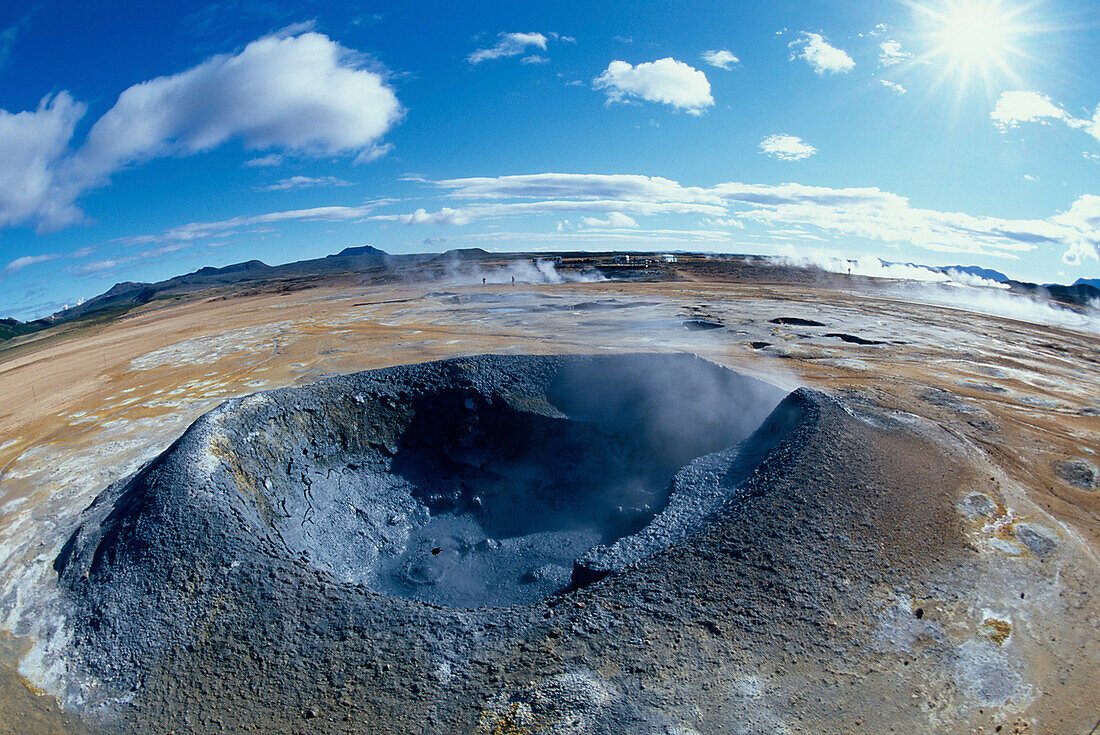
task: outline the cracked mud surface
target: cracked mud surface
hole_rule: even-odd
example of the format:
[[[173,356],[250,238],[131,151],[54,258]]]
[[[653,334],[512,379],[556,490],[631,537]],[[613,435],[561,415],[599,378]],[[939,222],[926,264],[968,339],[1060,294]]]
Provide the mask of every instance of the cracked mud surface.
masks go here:
[[[1098,445],[1096,337],[1084,332],[1034,325],[819,287],[724,283],[689,271],[675,284],[583,284],[535,289],[339,288],[146,310],[107,328],[0,353],[0,388],[16,393],[48,379],[60,388],[0,415],[0,572],[4,580],[0,625],[15,636],[0,651],[0,732],[304,732],[995,732],[1087,733],[1096,723],[1098,497],[1089,483]],[[790,389],[802,383],[821,391],[795,393],[796,417],[713,523],[577,591],[512,608],[431,606],[349,582],[317,559],[293,555],[182,554],[177,567],[157,576],[131,574],[127,585],[155,601],[128,645],[115,646],[124,617],[105,599],[65,597],[83,583],[52,566],[93,498],[164,451],[194,419],[226,398],[341,373],[474,352],[545,353],[689,352]],[[117,657],[94,672],[73,651],[77,633]],[[720,451],[682,479],[698,487],[730,467]],[[102,618],[99,629],[76,626],[70,600],[83,598]],[[682,327],[685,310],[725,326],[696,332]],[[887,344],[864,345],[825,337],[831,331]],[[92,713],[91,701],[113,703]]]

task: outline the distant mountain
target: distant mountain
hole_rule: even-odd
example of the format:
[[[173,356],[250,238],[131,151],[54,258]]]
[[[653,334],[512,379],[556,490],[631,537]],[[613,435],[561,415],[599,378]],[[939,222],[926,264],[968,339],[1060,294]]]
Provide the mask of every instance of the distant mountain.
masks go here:
[[[327,256],[328,258],[345,257],[358,257],[369,256],[383,258],[389,255],[384,251],[369,245],[355,247],[348,247],[336,254]]]
[[[432,258],[433,261],[440,262],[452,262],[458,260],[464,261],[471,260],[479,260],[496,256],[480,248],[463,248],[461,249],[452,249],[444,252]]]
[[[361,273],[386,267],[387,258],[399,262],[424,256],[400,256],[394,259],[381,250],[368,245],[347,248],[338,254],[316,259],[294,262],[278,266],[271,266],[259,260],[252,260],[220,267],[204,267],[192,272],[155,283],[123,282],[115,284],[111,289],[76,306],[67,308],[43,319],[25,323],[12,319],[0,319],[0,342],[50,326],[80,320],[117,316],[152,300],[180,296],[222,287],[252,282],[303,282],[321,276]]]
[[[887,261],[878,257],[879,262],[886,267],[900,265],[936,272],[948,275],[952,272],[957,272],[971,275],[1001,283],[1005,283],[1010,280],[1006,275],[998,271],[977,266],[963,266],[959,265],[943,266],[933,266],[912,262],[901,262]]]
[[[25,323],[15,319],[7,318],[0,320],[0,341],[9,339],[36,331],[49,324],[40,320]]]
[[[1049,299],[1067,305],[1079,307],[1089,307],[1100,298],[1100,279],[1080,279],[1071,286],[1059,284],[1040,284],[1015,280],[996,270],[975,266],[950,266],[934,267],[911,263],[905,264],[948,274],[955,271],[987,279],[1008,285],[1013,292],[1026,294],[1030,296]],[[879,260],[885,265],[891,265],[891,262]]]
[[[122,282],[116,284],[105,293],[87,300],[76,306],[70,307],[48,317],[45,321],[51,323],[113,315],[124,312],[130,308],[149,302],[158,292],[151,283]]]
[[[1011,279],[1001,272],[991,269],[975,266],[962,266],[955,265],[951,266],[945,266],[940,269],[948,273],[953,272],[959,272],[975,276],[1000,283],[1006,283]]]
[[[1040,284],[1010,280],[1006,282],[1014,291],[1026,293],[1033,296],[1044,297],[1062,303],[1075,306],[1090,306],[1100,299],[1100,289],[1087,283],[1075,283],[1072,287],[1059,284]]]
[[[270,271],[272,267],[258,260],[251,260],[242,263],[234,264],[220,268],[210,267],[201,268],[190,275],[197,276],[227,275],[234,274],[248,273],[252,274],[260,272]]]

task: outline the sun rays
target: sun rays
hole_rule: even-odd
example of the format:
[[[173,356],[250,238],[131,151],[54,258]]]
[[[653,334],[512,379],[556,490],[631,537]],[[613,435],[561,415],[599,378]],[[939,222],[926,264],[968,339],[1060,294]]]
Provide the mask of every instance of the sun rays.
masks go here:
[[[954,86],[961,96],[979,83],[988,90],[1005,82],[1018,85],[1022,82],[1021,69],[1030,58],[1025,47],[1027,38],[1040,30],[1039,26],[1027,16],[1033,5],[1007,0],[940,0],[934,3],[912,3],[918,32],[927,49],[916,59],[916,63],[928,63],[938,68],[937,86]]]

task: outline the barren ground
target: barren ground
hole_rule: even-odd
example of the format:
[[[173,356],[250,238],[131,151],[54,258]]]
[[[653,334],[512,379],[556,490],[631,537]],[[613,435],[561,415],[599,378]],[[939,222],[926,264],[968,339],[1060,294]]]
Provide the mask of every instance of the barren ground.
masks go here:
[[[685,351],[784,387],[811,386],[850,405],[897,417],[915,416],[950,444],[964,469],[945,472],[958,503],[976,491],[994,500],[995,511],[957,518],[966,546],[1001,571],[970,599],[914,602],[885,589],[868,591],[868,610],[878,611],[884,637],[902,640],[911,634],[892,622],[895,608],[939,610],[938,624],[959,642],[992,640],[1025,671],[1028,693],[1011,696],[983,720],[971,712],[942,725],[942,731],[974,731],[1084,733],[1100,721],[1098,571],[1100,504],[1096,473],[1100,436],[1100,340],[1095,333],[1039,325],[919,303],[855,282],[791,278],[782,283],[751,282],[701,264],[684,264],[678,280],[650,282],[615,281],[548,285],[358,284],[352,280],[286,293],[218,296],[144,307],[113,323],[42,334],[0,348],[0,512],[0,733],[84,732],[84,724],[58,708],[51,682],[64,678],[50,652],[34,646],[39,632],[61,622],[43,620],[40,602],[56,582],[52,563],[83,509],[109,484],[130,474],[170,445],[193,420],[227,398],[366,369],[481,353],[535,354]],[[883,449],[881,473],[893,473],[897,493],[882,512],[910,519],[921,515],[903,489],[909,474],[913,488],[938,472],[900,445]],[[1020,541],[1019,526],[1042,528],[1066,549],[1055,570],[1023,571],[1035,550]],[[813,678],[817,661],[793,661],[777,676]],[[1032,577],[1037,591],[1067,601],[1019,602]],[[502,703],[495,732],[520,732]],[[890,697],[916,695],[927,682],[902,682]],[[686,319],[710,320],[724,327],[693,332],[682,325]],[[823,323],[821,327],[771,321],[791,317]],[[787,718],[783,727],[794,732],[817,730]],[[682,635],[706,638],[708,628],[686,628]]]

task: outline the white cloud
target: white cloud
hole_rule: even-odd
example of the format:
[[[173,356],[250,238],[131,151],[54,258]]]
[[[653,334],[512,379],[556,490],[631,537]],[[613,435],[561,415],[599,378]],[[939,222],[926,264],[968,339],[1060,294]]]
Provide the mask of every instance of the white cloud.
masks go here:
[[[280,154],[270,154],[245,161],[244,165],[251,168],[268,167],[276,167],[280,165],[284,162],[285,157]]]
[[[722,50],[714,50],[708,51],[702,54],[702,59],[708,64],[715,67],[727,70],[739,62],[739,58],[729,51],[724,49]]]
[[[179,74],[150,80],[124,90],[113,107],[93,124],[82,146],[74,152],[69,146],[76,125],[86,108],[64,92],[43,100],[35,112],[0,114],[0,227],[32,221],[43,227],[62,227],[81,218],[75,201],[88,190],[106,184],[115,171],[162,156],[192,154],[209,150],[231,140],[239,140],[250,150],[278,148],[308,157],[353,154],[361,161],[371,160],[389,149],[379,140],[403,116],[401,105],[381,74],[364,68],[358,55],[316,32],[291,37],[269,36],[248,44],[238,55],[220,55]]]
[[[336,206],[274,212],[214,222],[188,224],[155,235],[127,238],[119,244],[169,243],[228,237],[243,228],[287,222],[330,221],[368,221],[434,225],[462,225],[481,219],[504,219],[528,215],[578,215],[579,228],[562,219],[561,237],[597,241],[672,243],[732,242],[729,229],[756,222],[773,232],[766,239],[803,241],[828,237],[839,241],[854,238],[884,242],[889,246],[908,245],[931,251],[1012,258],[1039,248],[1063,247],[1067,264],[1095,257],[1100,243],[1100,196],[1083,195],[1065,212],[1046,219],[1017,220],[913,207],[907,198],[876,188],[836,188],[795,184],[766,185],[729,182],[707,187],[688,187],[666,178],[635,175],[546,173],[433,181],[413,179],[446,191],[449,198],[463,203],[431,212],[423,208],[404,213],[382,214],[378,208],[396,204],[393,200],[373,202],[354,207]],[[650,230],[637,228],[636,215],[685,214],[705,217],[700,230]],[[512,233],[517,238],[553,243],[538,233]],[[475,235],[488,240],[496,236],[490,231]],[[757,235],[740,233],[739,241]]]
[[[549,63],[549,58],[537,54],[535,55],[525,56],[519,62],[526,65],[535,65]]]
[[[344,206],[327,206],[304,209],[278,211],[255,215],[249,215],[211,222],[195,222],[168,229],[158,234],[132,236],[118,239],[112,242],[122,245],[138,245],[179,241],[180,242],[225,237],[234,234],[241,228],[259,225],[269,225],[289,222],[332,221],[366,221],[385,201],[380,201],[352,207]]]
[[[68,192],[59,168],[69,151],[69,144],[76,125],[85,112],[85,106],[77,102],[65,91],[54,96],[43,98],[35,111],[12,113],[0,109],[0,222],[0,228],[33,221],[42,229],[55,229],[74,223],[81,216]]]
[[[17,258],[6,265],[2,272],[6,276],[20,271],[29,266],[44,262],[55,260],[62,257],[60,254],[44,254],[36,256],[25,256]]]
[[[803,32],[797,40],[790,42],[789,47],[796,50],[790,59],[803,58],[818,74],[835,73],[846,73],[855,67],[855,62],[846,52],[829,44],[822,35],[815,33]]]
[[[881,66],[892,66],[911,59],[912,55],[904,50],[899,42],[894,40],[888,40],[880,43],[880,49],[879,62]]]
[[[504,217],[527,214],[555,214],[565,212],[591,212],[603,214],[611,212],[641,216],[647,216],[659,214],[696,214],[717,215],[724,214],[726,210],[722,206],[691,202],[647,201],[639,200],[542,200],[540,201],[496,203],[471,206],[465,209],[471,217]]]
[[[1001,131],[1016,127],[1022,122],[1035,122],[1044,123],[1050,120],[1058,120],[1077,128],[1087,126],[1087,121],[1078,120],[1052,102],[1049,97],[1032,91],[1011,91],[1002,93],[990,117]]]
[[[1099,261],[1098,252],[1100,245],[1100,196],[1092,195],[1083,195],[1076,200],[1069,210],[1052,218],[1053,222],[1068,227],[1080,234],[1072,241],[1063,256],[1063,262],[1072,265],[1079,265],[1084,257]]]
[[[547,38],[543,33],[532,32],[528,33],[500,33],[498,42],[493,46],[477,50],[472,53],[467,57],[467,61],[472,64],[478,64],[489,60],[520,55],[530,47],[536,47],[544,51],[547,47]]]
[[[298,175],[282,179],[275,183],[270,185],[259,187],[260,191],[285,191],[304,188],[351,186],[352,182],[330,176],[320,177],[312,177]]]
[[[697,187],[683,187],[678,183],[667,178],[625,174],[575,174],[546,173],[493,177],[478,177],[432,181],[436,186],[451,190],[452,196],[471,199],[478,199],[574,197],[578,198],[664,202],[687,202],[717,205],[723,202],[718,195]]]
[[[357,55],[317,32],[292,37],[267,37],[250,43],[236,56],[217,56],[185,72],[144,82],[123,91],[114,107],[94,124],[74,161],[74,168],[85,180],[99,180],[122,167],[164,155],[188,154],[209,150],[236,138],[252,149],[280,148],[318,157],[354,153],[365,159],[376,153],[382,136],[401,118],[403,111],[394,93],[379,73],[362,69]]]
[[[581,217],[580,220],[582,226],[589,228],[626,229],[634,229],[638,228],[638,224],[636,220],[631,217],[619,212],[612,211],[608,213],[607,218],[602,220],[594,217]]]
[[[760,150],[764,153],[780,160],[793,161],[802,160],[813,155],[818,151],[814,147],[804,142],[799,137],[782,134],[767,136],[759,145]]]
[[[464,210],[444,207],[440,211],[432,213],[428,212],[422,207],[409,214],[379,215],[372,216],[368,219],[378,221],[393,221],[408,225],[464,225],[470,222],[471,218]]]
[[[6,66],[11,56],[20,29],[19,24],[15,24],[0,30],[0,69]]]
[[[882,86],[900,95],[906,94],[908,90],[902,85],[889,80],[881,79],[879,80]]]
[[[745,229],[745,224],[739,220],[731,218],[708,218],[703,220],[702,224],[707,227],[719,229]]]
[[[633,98],[666,104],[696,115],[714,103],[709,82],[703,72],[669,57],[635,66],[623,61],[612,61],[604,72],[592,81],[594,87],[605,91],[609,102],[623,102]]]
[[[1084,198],[1062,217],[1043,220],[1015,220],[917,208],[904,197],[875,188],[832,188],[795,184],[765,185],[730,182],[706,188],[686,187],[666,178],[626,175],[572,174],[551,173],[433,181],[456,199],[521,200],[552,196],[552,201],[525,201],[463,206],[471,217],[558,212],[590,206],[592,211],[636,213],[635,207],[658,209],[709,210],[705,216],[758,222],[773,227],[807,227],[837,237],[854,237],[882,241],[892,245],[908,244],[936,252],[967,253],[1012,258],[1041,246],[1063,246],[1090,257],[1087,243],[1096,241],[1095,228],[1090,231],[1092,200]]]
[[[1001,94],[991,114],[991,119],[1001,132],[1016,128],[1022,123],[1050,124],[1050,121],[1058,121],[1072,128],[1082,130],[1100,142],[1100,105],[1091,119],[1077,118],[1055,103],[1048,96],[1032,91],[1009,91]],[[1100,154],[1085,152],[1083,157],[1093,160],[1100,160]]]

